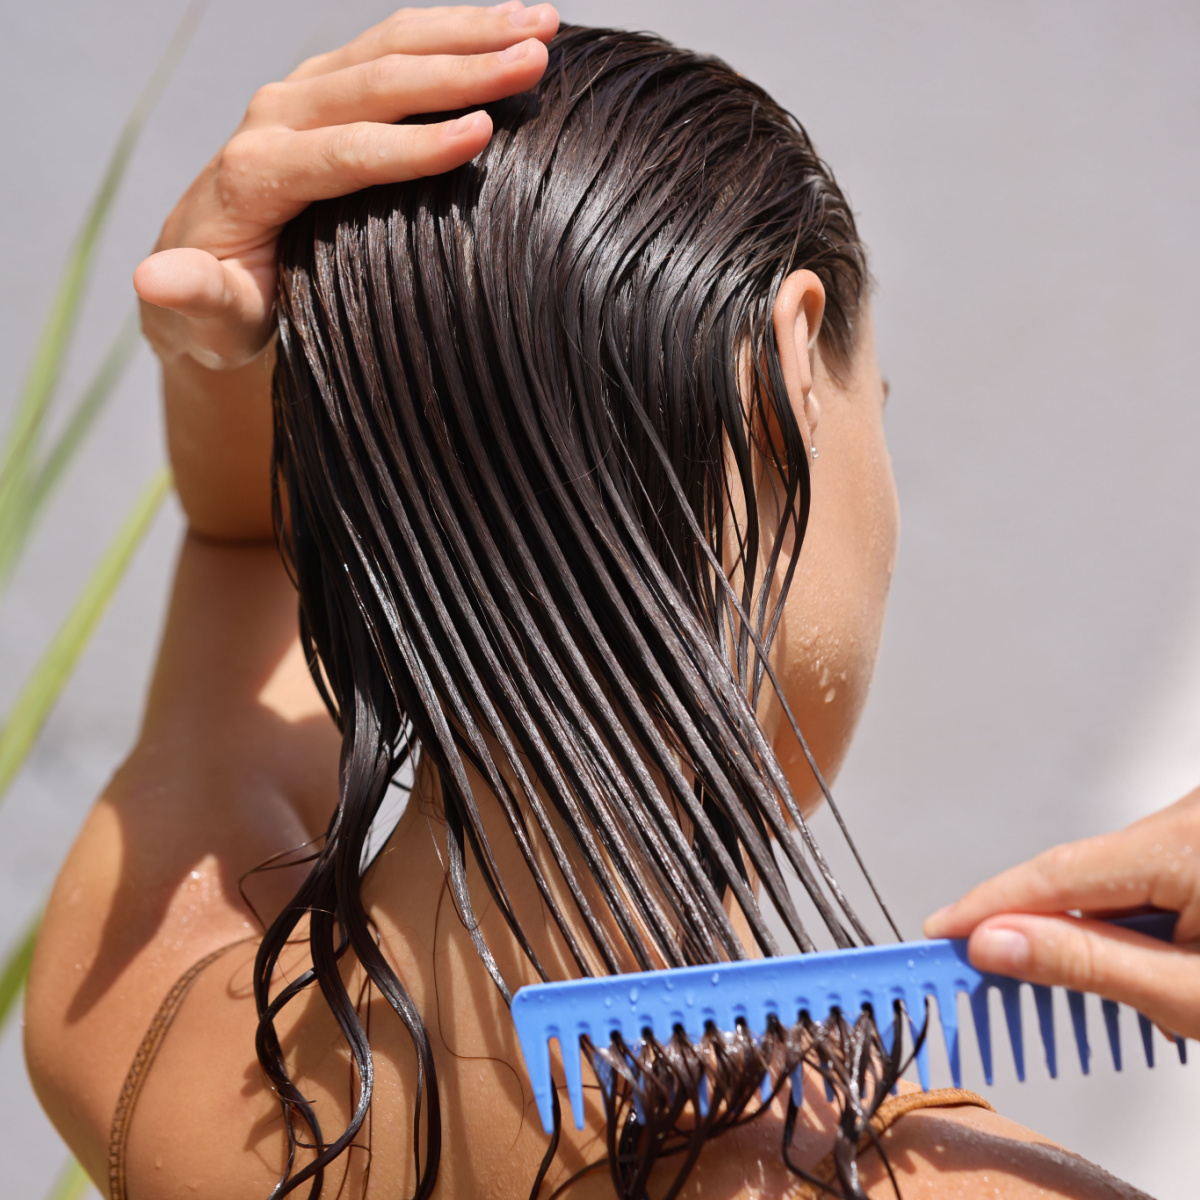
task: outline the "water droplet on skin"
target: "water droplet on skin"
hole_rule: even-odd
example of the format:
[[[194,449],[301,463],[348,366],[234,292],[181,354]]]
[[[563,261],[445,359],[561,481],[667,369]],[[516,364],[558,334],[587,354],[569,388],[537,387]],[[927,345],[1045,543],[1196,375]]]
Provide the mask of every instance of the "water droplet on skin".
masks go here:
[[[826,692],[824,696],[824,702],[827,704],[831,703],[834,699],[836,695],[836,688],[831,687]]]

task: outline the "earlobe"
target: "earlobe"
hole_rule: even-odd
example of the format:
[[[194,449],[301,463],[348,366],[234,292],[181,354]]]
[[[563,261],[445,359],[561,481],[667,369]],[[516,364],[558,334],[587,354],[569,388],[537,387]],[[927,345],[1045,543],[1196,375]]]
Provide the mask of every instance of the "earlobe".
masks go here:
[[[772,316],[775,335],[788,394],[797,415],[805,427],[804,432],[809,445],[820,418],[820,403],[812,393],[813,373],[813,357],[824,311],[826,297],[824,287],[818,276],[809,269],[795,270],[784,279],[774,304]]]

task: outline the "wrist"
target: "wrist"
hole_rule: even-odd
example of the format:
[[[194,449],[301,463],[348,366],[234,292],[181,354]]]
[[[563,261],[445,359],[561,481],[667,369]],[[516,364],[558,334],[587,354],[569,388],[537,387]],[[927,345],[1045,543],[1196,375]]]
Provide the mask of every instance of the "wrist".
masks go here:
[[[231,370],[210,370],[185,354],[163,363],[162,372],[168,449],[180,500],[192,532],[209,541],[261,541],[274,539],[270,471],[272,438],[271,383],[274,362],[273,341],[252,362]]]

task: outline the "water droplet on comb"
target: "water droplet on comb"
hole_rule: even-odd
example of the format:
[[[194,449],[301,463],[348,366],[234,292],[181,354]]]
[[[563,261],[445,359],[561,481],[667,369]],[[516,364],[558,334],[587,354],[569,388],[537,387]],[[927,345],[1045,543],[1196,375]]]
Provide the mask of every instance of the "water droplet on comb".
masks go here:
[[[604,1000],[605,1006],[611,1008],[612,1004],[612,996],[606,996]]]
[[[711,978],[712,985],[717,985],[719,982],[719,972],[714,972]]]
[[[639,995],[639,988],[635,986],[630,989],[630,1003],[636,1003]]]

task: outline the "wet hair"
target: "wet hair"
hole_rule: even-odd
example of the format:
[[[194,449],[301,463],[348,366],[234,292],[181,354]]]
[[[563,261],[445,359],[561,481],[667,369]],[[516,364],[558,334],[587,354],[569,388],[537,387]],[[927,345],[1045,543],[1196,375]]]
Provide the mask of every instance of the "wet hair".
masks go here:
[[[434,776],[443,812],[448,888],[485,966],[506,1002],[511,990],[479,928],[467,875],[468,857],[538,977],[551,978],[511,905],[480,808],[497,803],[576,975],[726,961],[747,956],[723,901],[731,893],[763,955],[816,948],[787,881],[792,872],[837,947],[871,941],[826,863],[754,713],[761,687],[774,685],[769,652],[796,558],[778,569],[784,533],[802,541],[811,501],[807,451],[788,399],[770,314],[781,281],[797,267],[814,270],[827,290],[820,351],[835,370],[850,364],[868,274],[848,202],[794,118],[723,63],[643,34],[563,27],[537,89],[489,106],[495,136],[474,162],[436,178],[372,189],[314,205],[287,227],[280,243],[278,363],[275,378],[277,520],[285,493],[289,522],[282,546],[298,587],[302,643],[342,738],[339,803],[304,885],[264,936],[256,967],[259,1060],[283,1103],[292,1152],[277,1197],[308,1182],[315,1198],[324,1168],[348,1147],[369,1111],[373,1078],[367,1032],[337,966],[348,951],[405,1025],[417,1052],[416,1198],[429,1196],[438,1172],[441,1109],[423,1017],[381,949],[360,901],[370,832],[391,783],[418,760]],[[756,1114],[764,1074],[779,1093],[801,1059],[821,1070],[844,1103],[837,1162],[844,1194],[859,1195],[853,1152],[902,1065],[867,1014],[752,1033],[711,1029],[703,1041],[583,1046],[604,1085],[611,1176],[620,1196],[641,1200],[654,1162],[678,1154],[675,1193],[706,1139]],[[273,1021],[286,1002],[316,983],[348,1042],[360,1083],[351,1124],[329,1142],[287,1069]],[[312,970],[279,988],[279,953],[306,918]],[[756,508],[755,472],[771,470],[781,502],[769,516]],[[295,1170],[301,1125],[318,1154]],[[471,768],[494,795],[480,800],[468,780]],[[557,1131],[532,1190],[536,1194],[555,1150]],[[764,534],[775,539],[759,570]]]

